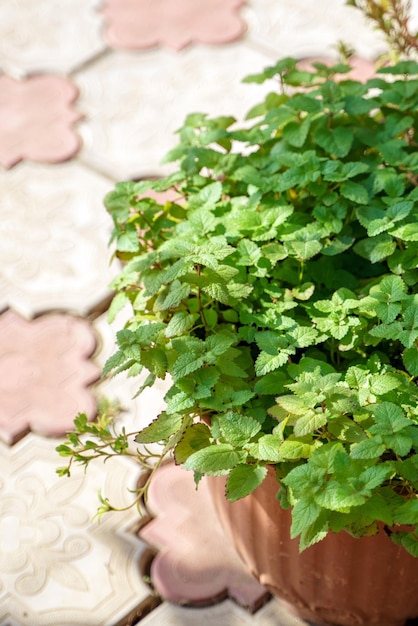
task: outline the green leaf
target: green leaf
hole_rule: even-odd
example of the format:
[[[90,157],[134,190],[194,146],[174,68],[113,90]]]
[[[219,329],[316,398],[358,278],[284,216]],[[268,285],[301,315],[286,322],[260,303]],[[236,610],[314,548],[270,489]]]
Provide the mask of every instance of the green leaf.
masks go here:
[[[226,486],[226,496],[229,502],[233,502],[250,494],[263,482],[267,474],[267,467],[260,465],[246,465],[240,464],[230,471]]]
[[[211,439],[211,434],[209,429],[205,424],[200,423],[196,424],[192,424],[189,428],[187,428],[175,449],[174,455],[176,464],[183,464],[191,454],[210,445]]]
[[[185,333],[192,328],[195,322],[198,318],[198,314],[190,314],[185,311],[177,311],[173,316],[167,325],[165,332],[165,335],[168,339]]]
[[[311,498],[307,497],[296,502],[296,503],[292,510],[291,538],[294,538],[301,534],[311,526],[318,518],[322,509],[315,501],[312,496]]]
[[[396,247],[395,241],[387,233],[359,241],[354,247],[355,252],[364,258],[369,259],[372,263],[376,263],[385,259],[395,251]]]
[[[312,434],[323,426],[327,423],[327,416],[322,412],[316,412],[312,411],[306,411],[306,413],[297,419],[294,426],[294,432],[295,436],[300,437],[305,435]]]
[[[408,372],[413,376],[418,376],[418,350],[416,346],[414,346],[405,350],[402,356],[403,362]]]
[[[175,382],[182,378],[203,367],[205,360],[203,356],[196,356],[196,353],[191,352],[187,354],[181,354],[177,359],[173,365],[171,370],[171,374],[174,381]]]
[[[236,452],[231,444],[219,444],[209,446],[197,451],[187,458],[183,466],[187,470],[192,470],[197,471],[203,474],[216,476],[225,474],[232,469],[245,460],[245,452]]]
[[[172,308],[176,308],[182,300],[186,299],[190,293],[191,289],[187,283],[182,283],[178,280],[176,280],[168,286],[164,288],[162,292],[158,296],[155,302],[154,307],[155,311],[164,311]]]
[[[366,205],[369,201],[369,196],[366,188],[359,184],[352,181],[346,181],[341,185],[340,189],[340,193],[345,197],[351,201],[361,205]]]
[[[250,455],[259,460],[265,461],[269,463],[279,463],[282,459],[279,451],[279,447],[284,439],[278,435],[267,434],[259,438],[256,443],[249,443],[246,447]]]
[[[277,355],[272,355],[265,352],[261,352],[257,358],[255,365],[256,371],[257,376],[262,376],[277,369],[286,363],[288,359],[289,353],[284,351]]]
[[[160,442],[168,439],[172,435],[180,430],[182,426],[184,418],[183,415],[177,414],[167,414],[166,412],[162,412],[151,424],[140,431],[135,438],[135,442],[143,444]]]
[[[230,411],[222,415],[219,415],[217,421],[223,436],[227,442],[235,446],[241,446],[245,444],[261,430],[261,426],[259,422],[250,417],[233,411]]]
[[[381,456],[385,452],[386,448],[385,444],[382,441],[381,437],[374,437],[371,439],[366,439],[362,441],[351,446],[351,457],[354,459],[375,459]]]
[[[281,445],[279,449],[280,454],[284,459],[288,459],[290,460],[295,459],[308,458],[312,452],[312,448],[309,444],[298,441],[289,440],[285,440]]]
[[[351,147],[353,140],[353,135],[350,129],[341,127],[338,127],[334,129],[320,128],[315,134],[315,140],[322,148],[332,155],[339,157],[345,157],[348,153]]]
[[[356,490],[350,485],[346,483],[341,483],[334,480],[331,480],[325,484],[323,490],[316,493],[315,496],[315,501],[321,506],[330,510],[344,513],[349,511],[354,505],[354,507],[362,505],[365,501],[365,497],[356,492]]]

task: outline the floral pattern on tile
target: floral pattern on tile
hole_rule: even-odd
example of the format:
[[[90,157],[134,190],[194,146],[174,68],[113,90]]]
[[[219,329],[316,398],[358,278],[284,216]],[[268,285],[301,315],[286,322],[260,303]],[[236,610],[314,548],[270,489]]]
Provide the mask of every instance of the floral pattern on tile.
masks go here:
[[[228,595],[239,604],[252,610],[260,606],[268,596],[267,590],[251,576],[224,534],[213,507],[205,480],[201,481],[196,492],[192,473],[169,463],[164,465],[156,472],[149,491],[148,508],[155,518],[141,529],[140,537],[160,550],[151,565],[151,576],[156,589],[164,598],[176,603],[194,605],[210,604]]]
[[[81,467],[73,467],[71,477],[58,478],[55,469],[65,462],[58,455],[53,441],[30,434],[11,448],[0,443],[0,624],[17,624],[21,626],[44,626],[49,623],[70,626],[102,626],[115,625],[149,597],[149,587],[143,582],[139,563],[147,547],[130,531],[138,516],[136,508],[106,514],[100,522],[91,519],[100,504],[97,493],[100,488],[115,506],[128,506],[131,497],[127,489],[134,489],[141,472],[138,465],[125,459],[111,459],[107,473],[100,462],[90,466],[86,475]]]
[[[97,10],[98,0],[55,0],[51,5],[51,0],[3,0],[0,4],[0,57],[3,71],[19,77],[41,71],[46,71],[62,74],[67,73],[105,48],[101,35],[102,18]]]
[[[80,140],[72,125],[82,116],[72,106],[78,95],[78,90],[69,79],[48,75],[38,75],[20,81],[7,75],[0,75],[0,165],[9,169],[23,159],[42,162],[55,163],[67,160],[74,156],[80,148]]]
[[[106,38],[111,47],[125,49],[140,49],[163,45],[176,50],[180,50],[193,42],[208,44],[228,43],[242,36],[246,27],[239,15],[239,9],[244,4],[243,0],[173,0],[107,0],[103,12],[107,23]]]
[[[116,272],[117,263],[110,264],[111,252],[108,245],[112,228],[111,219],[103,207],[103,198],[113,185],[109,180],[75,162],[51,166],[34,163],[22,163],[8,171],[0,171],[0,268],[0,310],[9,307],[28,318],[50,310],[63,310],[80,315],[89,314],[92,309],[109,296],[108,286]]]
[[[0,437],[9,445],[14,443],[31,429],[45,435],[53,436],[62,435],[72,428],[74,418],[81,410],[93,418],[96,408],[95,398],[88,386],[99,378],[100,370],[89,358],[96,347],[95,337],[87,321],[69,316],[57,314],[46,315],[29,322],[9,310],[0,316]]]

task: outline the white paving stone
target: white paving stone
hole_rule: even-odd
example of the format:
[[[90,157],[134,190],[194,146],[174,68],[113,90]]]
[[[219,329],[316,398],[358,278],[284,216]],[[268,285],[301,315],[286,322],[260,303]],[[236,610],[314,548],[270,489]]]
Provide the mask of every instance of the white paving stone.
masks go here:
[[[77,126],[84,142],[80,155],[82,159],[119,179],[126,179],[167,172],[169,167],[162,167],[160,161],[177,142],[175,132],[182,124],[187,114],[193,112],[202,112],[214,115],[234,115],[241,119],[254,104],[259,102],[271,87],[248,84],[242,84],[242,78],[247,74],[260,71],[275,58],[249,48],[244,42],[213,48],[196,46],[175,54],[161,48],[140,54],[132,52],[116,52],[99,60],[91,67],[74,75],[74,79],[80,90],[79,109],[85,113],[85,119]]]
[[[137,510],[107,514],[100,523],[91,520],[99,504],[97,493],[100,488],[115,506],[126,506],[129,502],[127,488],[134,488],[139,475],[138,466],[125,459],[114,459],[106,470],[100,462],[90,467],[86,476],[80,467],[74,469],[71,478],[59,478],[54,470],[66,463],[55,451],[56,442],[30,435],[12,448],[0,444],[0,566],[2,574],[0,584],[0,623],[24,626],[101,626],[115,624],[148,597],[150,591],[141,578],[139,560],[146,546],[128,531],[137,520]]]
[[[98,0],[1,0],[0,5],[0,69],[15,76],[21,76],[25,74],[40,71],[66,73],[107,47],[100,36],[103,20],[97,9],[99,4]]]
[[[346,6],[345,0],[284,0],[253,0],[244,7],[242,14],[248,25],[247,37],[250,41],[258,44],[260,48],[275,53],[277,57],[292,56],[299,58],[313,56],[336,55],[335,46],[339,41],[343,41],[353,47],[359,55],[372,60],[385,49],[384,40],[365,19],[359,10]]]
[[[0,250],[0,308],[11,307],[26,318],[49,309],[64,309],[83,315],[110,293],[108,287],[115,270],[110,267],[110,252],[108,244],[112,227],[110,218],[103,206],[103,197],[113,186],[111,182],[75,162],[50,167],[36,164],[22,163],[7,172],[0,172],[0,236],[2,243]]]

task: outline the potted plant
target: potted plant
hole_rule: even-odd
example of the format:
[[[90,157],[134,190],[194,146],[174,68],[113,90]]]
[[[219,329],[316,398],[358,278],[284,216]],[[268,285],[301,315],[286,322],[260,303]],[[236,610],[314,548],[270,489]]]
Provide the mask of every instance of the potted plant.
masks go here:
[[[179,143],[166,158],[176,164],[173,173],[160,180],[118,183],[105,202],[114,223],[113,241],[124,268],[113,284],[116,294],[109,313],[112,318],[127,304],[133,311],[124,329],[117,333],[118,350],[107,362],[103,373],[137,375],[144,369],[149,373],[140,391],[160,377],[172,380],[163,413],[135,436],[140,463],[147,463],[147,444],[163,443],[160,461],[170,455],[199,481],[203,476],[218,477],[212,486],[218,510],[248,565],[271,590],[290,601],[302,617],[324,624],[394,626],[418,615],[418,386],[418,206],[417,109],[418,63],[406,60],[379,69],[375,78],[363,83],[344,77],[351,67],[343,63],[301,71],[295,59],[287,58],[244,80],[251,82],[275,81],[275,89],[250,112],[244,126],[231,117],[210,118],[203,114],[190,114],[179,132]],[[74,433],[57,450],[71,462],[59,472],[68,475],[73,460],[86,464],[94,457],[129,452],[129,434],[113,433],[105,417],[93,424],[79,415]],[[161,203],[146,194],[172,190],[174,199]],[[138,503],[147,491],[148,480],[137,492]],[[243,516],[249,514],[252,526],[244,530]],[[113,508],[104,498],[100,512]],[[350,588],[354,576],[363,586]]]

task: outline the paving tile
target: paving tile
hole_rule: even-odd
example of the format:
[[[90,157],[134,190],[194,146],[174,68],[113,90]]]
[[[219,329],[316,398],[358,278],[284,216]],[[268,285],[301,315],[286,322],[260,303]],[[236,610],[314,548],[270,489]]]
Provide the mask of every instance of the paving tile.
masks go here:
[[[307,626],[306,624],[290,614],[278,601],[272,600],[253,616],[230,601],[229,599],[219,604],[201,609],[177,606],[169,603],[164,603],[138,624],[142,626],[195,626],[200,623],[209,626]]]
[[[130,52],[116,52],[98,61],[91,67],[76,74],[74,78],[80,90],[79,106],[86,118],[77,126],[84,143],[81,153],[83,160],[119,179],[129,179],[171,171],[169,166],[161,166],[160,161],[177,142],[175,132],[182,124],[188,113],[200,111],[215,115],[233,114],[240,118],[271,89],[271,85],[263,86],[242,83],[242,78],[247,74],[260,71],[275,58],[250,49],[241,42],[224,47],[210,49],[210,54],[202,47],[187,49],[177,56],[160,49],[138,54]]]
[[[322,0],[319,14],[317,0],[252,0],[241,12],[248,25],[247,39],[264,49],[274,52],[278,57],[293,56],[297,58],[334,53],[336,57],[335,45],[341,40],[349,44],[361,56],[368,59],[373,59],[386,49],[383,37],[367,22],[360,11],[346,5],[345,0]]]
[[[122,49],[141,49],[160,45],[179,50],[194,42],[209,44],[227,43],[241,37],[245,31],[245,24],[239,16],[239,9],[244,4],[243,0],[201,0],[197,3],[193,0],[125,0],[107,0],[103,12],[106,22],[105,38],[111,47]]]
[[[74,123],[82,116],[72,106],[78,95],[78,91],[70,80],[50,75],[38,75],[22,81],[3,74],[0,78],[0,164],[8,169],[23,159],[43,162],[54,163],[67,160],[76,154],[80,146],[80,140],[73,127]]]
[[[0,236],[2,243],[0,250],[0,310],[9,307],[26,317],[53,309],[65,309],[74,313],[83,315],[87,313],[110,293],[108,287],[117,266],[109,264],[110,254],[108,243],[112,227],[111,220],[103,207],[103,197],[113,186],[112,182],[74,162],[52,167],[38,164],[22,163],[8,171],[0,171]]]
[[[22,76],[28,73],[43,71],[56,72],[64,74],[106,48],[101,36],[102,18],[97,10],[97,0],[55,0],[53,4],[48,0],[3,0],[0,4],[0,49],[1,69],[16,76]]]
[[[113,626],[148,597],[149,591],[141,576],[139,562],[146,546],[129,531],[138,516],[135,510],[107,514],[100,523],[91,520],[98,506],[97,490],[103,487],[103,494],[119,507],[129,503],[126,487],[134,488],[139,475],[136,464],[128,463],[126,459],[112,459],[107,469],[100,463],[90,467],[86,476],[81,468],[74,469],[72,478],[59,478],[54,470],[64,462],[57,454],[53,442],[33,435],[29,435],[11,449],[0,443],[0,568],[2,573],[0,584],[0,625],[27,626]]]
[[[149,491],[148,509],[155,518],[141,529],[140,537],[160,550],[151,565],[151,576],[155,587],[163,598],[181,604],[208,604],[227,595],[243,606],[253,610],[262,604],[268,596],[266,590],[249,573],[224,535],[211,501],[204,479],[196,492],[192,474],[170,463],[157,470]]]
[[[99,378],[100,370],[89,358],[94,350],[96,343],[94,334],[87,321],[64,315],[46,315],[28,322],[10,310],[0,315],[0,438],[10,445],[23,436],[30,430],[50,436],[63,435],[72,427],[74,418],[78,412],[83,411],[93,418],[96,408],[95,398],[88,386]]]

